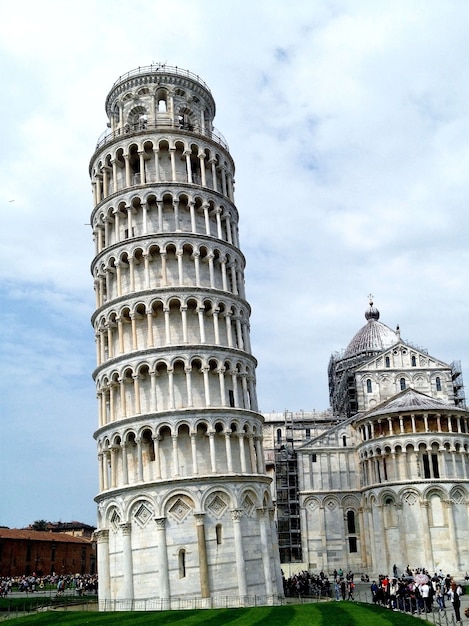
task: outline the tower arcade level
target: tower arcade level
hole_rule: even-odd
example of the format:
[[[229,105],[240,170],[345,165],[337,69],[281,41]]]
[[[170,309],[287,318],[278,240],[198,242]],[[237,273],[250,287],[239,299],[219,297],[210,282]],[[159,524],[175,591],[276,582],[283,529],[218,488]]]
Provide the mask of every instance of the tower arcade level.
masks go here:
[[[212,602],[217,598],[245,598],[261,595],[268,604],[283,594],[269,480],[265,472],[262,437],[263,418],[258,412],[255,381],[256,360],[251,352],[249,321],[250,309],[244,290],[245,259],[239,246],[238,212],[234,202],[234,163],[225,140],[214,127],[215,103],[208,86],[197,76],[179,68],[159,64],[134,70],[118,78],[106,98],[107,130],[99,140],[89,166],[94,202],[91,218],[96,251],[91,266],[96,295],[96,309],[92,317],[96,340],[97,366],[94,372],[98,401],[98,428],[95,434],[99,459],[98,532],[99,601],[102,609],[120,601],[153,599],[170,608],[175,599],[193,597]]]

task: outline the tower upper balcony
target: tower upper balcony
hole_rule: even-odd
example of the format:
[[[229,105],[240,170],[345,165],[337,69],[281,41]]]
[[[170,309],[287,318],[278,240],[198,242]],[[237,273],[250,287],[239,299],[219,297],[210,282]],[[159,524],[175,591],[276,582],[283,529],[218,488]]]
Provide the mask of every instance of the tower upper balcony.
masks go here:
[[[99,138],[96,149],[117,138],[134,133],[163,129],[174,129],[201,134],[215,141],[228,151],[227,144],[223,136],[212,127],[216,109],[214,99],[208,87],[200,77],[187,70],[164,64],[155,64],[137,68],[121,76],[114,84],[107,97],[105,106],[108,119],[107,129]]]

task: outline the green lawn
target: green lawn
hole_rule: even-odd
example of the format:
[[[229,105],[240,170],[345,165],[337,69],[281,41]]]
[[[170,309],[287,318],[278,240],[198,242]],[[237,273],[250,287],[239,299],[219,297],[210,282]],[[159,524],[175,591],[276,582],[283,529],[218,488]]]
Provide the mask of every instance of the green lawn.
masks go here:
[[[230,626],[367,626],[415,626],[429,623],[417,618],[371,605],[348,602],[328,602],[322,603],[236,609],[200,610],[149,612],[110,612],[104,613],[81,611],[50,611],[10,620],[16,626],[53,626],[57,625],[78,626],[112,626],[116,623],[120,626],[134,625],[141,626],[169,625],[176,624],[186,626],[214,626],[230,624]]]

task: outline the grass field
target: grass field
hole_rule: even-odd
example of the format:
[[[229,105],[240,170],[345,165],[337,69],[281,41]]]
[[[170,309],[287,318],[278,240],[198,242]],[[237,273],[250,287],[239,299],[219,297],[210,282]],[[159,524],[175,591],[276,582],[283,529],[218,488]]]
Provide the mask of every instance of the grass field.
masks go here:
[[[78,626],[135,626],[155,626],[176,624],[180,626],[216,626],[220,625],[241,626],[410,626],[429,623],[417,618],[371,605],[348,602],[329,602],[311,604],[239,609],[197,610],[153,612],[115,612],[101,613],[78,610],[58,611],[50,611],[8,620],[15,626],[53,626],[57,625]]]

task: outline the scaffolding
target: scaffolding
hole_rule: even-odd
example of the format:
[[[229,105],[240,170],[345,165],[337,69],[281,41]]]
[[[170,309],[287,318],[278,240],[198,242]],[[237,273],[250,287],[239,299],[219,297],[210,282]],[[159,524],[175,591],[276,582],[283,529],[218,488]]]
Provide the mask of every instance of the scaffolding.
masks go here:
[[[451,363],[451,374],[454,393],[454,397],[455,405],[461,408],[466,408],[466,405],[464,388],[462,372],[461,362],[457,360]]]
[[[280,558],[281,563],[297,563],[302,562],[301,531],[300,522],[299,490],[298,479],[298,464],[297,457],[294,447],[294,423],[292,413],[285,411],[285,442],[280,444],[275,450],[275,471],[277,506],[277,522]]]

